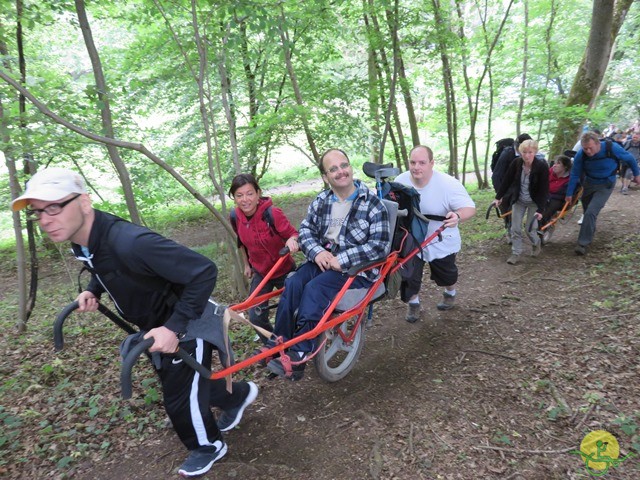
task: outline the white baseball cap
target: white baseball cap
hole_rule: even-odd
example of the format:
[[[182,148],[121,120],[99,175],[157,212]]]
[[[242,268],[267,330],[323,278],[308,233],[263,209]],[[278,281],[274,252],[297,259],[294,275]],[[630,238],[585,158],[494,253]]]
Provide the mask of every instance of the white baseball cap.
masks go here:
[[[52,167],[37,172],[27,183],[25,193],[12,201],[11,205],[12,211],[17,211],[26,207],[33,200],[52,201],[61,199],[72,193],[76,193],[83,194],[87,193],[83,178],[78,173],[64,168]]]

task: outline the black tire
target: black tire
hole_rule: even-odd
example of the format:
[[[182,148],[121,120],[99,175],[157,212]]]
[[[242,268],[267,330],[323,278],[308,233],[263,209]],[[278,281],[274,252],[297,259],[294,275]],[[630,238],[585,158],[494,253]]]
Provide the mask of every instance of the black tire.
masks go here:
[[[315,340],[320,346],[314,359],[314,364],[319,377],[328,382],[335,382],[342,379],[353,369],[362,350],[364,343],[364,330],[365,322],[363,317],[358,324],[358,316],[353,316],[334,328],[326,331]],[[351,342],[346,343],[340,335],[337,329],[340,329],[345,336],[349,337],[353,331],[354,326],[357,325],[357,330]],[[366,310],[361,315],[364,317]]]
[[[64,342],[63,329],[64,323],[67,317],[77,309],[79,305],[77,301],[74,301],[63,308],[54,321],[53,332],[55,351],[61,351],[64,346]]]

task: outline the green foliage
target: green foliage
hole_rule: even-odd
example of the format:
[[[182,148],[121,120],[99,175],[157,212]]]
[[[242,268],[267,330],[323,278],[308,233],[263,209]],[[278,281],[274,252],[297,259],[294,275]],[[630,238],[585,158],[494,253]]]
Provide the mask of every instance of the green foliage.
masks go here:
[[[631,436],[635,435],[638,430],[637,420],[636,416],[629,417],[622,415],[613,420],[613,424],[618,425],[623,432],[627,435]]]
[[[493,442],[496,443],[511,446],[514,445],[508,435],[499,430],[497,430],[494,435],[492,439]]]
[[[365,7],[349,1],[330,5],[325,1],[258,5],[246,0],[214,6],[202,4],[195,8],[200,30],[207,34],[206,108],[212,128],[212,151],[207,150],[195,78],[199,61],[188,9],[143,1],[119,5],[116,12],[110,3],[88,5],[91,24],[109,86],[109,95],[117,138],[142,142],[180,172],[198,191],[211,192],[210,172],[224,186],[236,172],[229,138],[233,135],[238,144],[240,170],[262,174],[270,171],[273,162],[283,160],[278,149],[291,146],[306,153],[308,147],[300,125],[304,117],[320,150],[334,145],[365,154],[379,140],[370,123],[367,55],[362,48],[368,41],[390,59],[391,36],[383,23],[389,6],[378,4]],[[436,36],[447,46],[459,99],[465,98],[461,63],[478,72],[486,62],[487,47],[498,31],[503,5],[490,2],[481,11],[477,5],[465,5],[462,19],[445,4],[440,13],[444,24],[434,23],[434,13],[415,3],[401,4],[399,39],[408,82],[424,132],[439,158],[447,158],[439,53],[434,44]],[[28,88],[57,114],[83,127],[100,134],[100,102],[71,3],[44,2],[27,9],[22,20],[27,32]],[[555,5],[554,17],[547,2],[530,5],[528,76],[524,129],[534,131],[540,122],[543,142],[550,138],[555,119],[567,113],[582,122],[586,116],[584,111],[564,112],[562,102],[585,44],[589,26],[587,17],[573,14],[590,6],[587,1],[574,0]],[[46,119],[34,108],[27,108],[27,129],[17,129],[17,102],[10,101],[3,105],[10,130],[9,143],[2,149],[12,149],[17,158],[29,153],[39,165],[66,162],[88,172],[88,178],[99,184],[109,210],[127,216],[119,188],[106,188],[97,179],[114,178],[105,152]],[[494,107],[492,120],[509,120],[518,100],[517,89],[522,65],[518,60],[525,29],[520,5],[514,5],[503,35],[499,38],[490,61],[494,96],[501,99]],[[167,174],[143,158],[121,149],[131,173],[135,196],[145,217],[152,215],[157,204],[190,201],[190,195]],[[622,89],[611,89],[600,110],[589,115],[595,126],[623,105],[634,105],[627,96],[637,91],[628,72],[630,55],[619,49],[614,65],[620,74],[610,76],[628,84]],[[281,28],[285,32],[304,106],[297,105],[289,78],[283,74]],[[227,73],[235,132],[230,132],[217,77],[219,59]],[[486,80],[481,90],[476,142],[484,143],[488,94]],[[638,12],[631,8],[620,43],[631,48]],[[361,22],[364,14],[381,23],[382,29],[365,31]],[[469,118],[458,115],[459,144],[468,133]],[[306,166],[313,171],[312,163],[300,153],[284,162]],[[3,35],[11,53],[15,52],[12,35]],[[475,91],[479,76],[471,75],[469,89]],[[477,18],[487,18],[483,28],[478,28]],[[12,23],[8,14],[0,33]],[[552,36],[549,46],[544,42],[548,30]],[[53,25],[57,36],[49,36]]]
[[[605,296],[593,302],[594,306],[601,309],[614,309],[620,312],[625,312],[634,311],[640,292],[639,269],[635,260],[640,247],[640,234],[635,233],[627,236],[626,238],[617,240],[611,244],[612,253],[610,259],[620,275],[616,283],[615,288],[607,288],[604,290]],[[595,265],[590,273],[594,276],[598,276],[605,265]]]

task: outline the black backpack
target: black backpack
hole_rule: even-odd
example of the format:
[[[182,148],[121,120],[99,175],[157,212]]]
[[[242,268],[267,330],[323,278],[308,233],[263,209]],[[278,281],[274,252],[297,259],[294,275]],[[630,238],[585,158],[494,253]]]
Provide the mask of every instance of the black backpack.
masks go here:
[[[492,155],[492,158],[490,167],[492,171],[494,170],[497,162],[500,156],[505,149],[506,148],[514,146],[515,140],[512,138],[503,138],[505,139],[498,140],[495,144],[496,148]]]
[[[382,184],[382,197],[398,203],[398,210],[407,210],[407,215],[398,217],[398,225],[408,231],[416,242],[411,242],[410,246],[419,245],[426,237],[428,230],[428,221],[425,216],[420,213],[420,194],[412,187],[396,182],[386,182]],[[403,235],[394,235],[393,244],[394,250],[399,248]]]
[[[272,235],[277,235],[277,231],[275,227],[275,224],[272,211],[272,206],[268,206],[264,211],[262,217],[263,221],[266,223],[270,230]],[[237,216],[236,209],[232,208],[230,211],[230,222],[232,227],[238,238],[238,247],[243,246],[238,235],[237,235],[238,231],[237,226]]]

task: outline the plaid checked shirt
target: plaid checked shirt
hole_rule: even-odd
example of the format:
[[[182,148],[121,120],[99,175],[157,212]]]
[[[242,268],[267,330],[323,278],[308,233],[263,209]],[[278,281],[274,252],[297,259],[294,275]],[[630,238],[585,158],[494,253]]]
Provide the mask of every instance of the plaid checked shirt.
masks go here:
[[[346,221],[341,227],[338,240],[332,251],[336,256],[343,272],[355,265],[374,260],[384,258],[389,252],[391,243],[389,218],[386,209],[380,199],[359,180],[354,180],[357,192]],[[306,218],[302,221],[299,231],[299,241],[301,249],[309,261],[313,261],[318,254],[327,250],[324,246],[328,243],[325,237],[331,218],[331,211],[334,195],[331,190],[325,190],[319,194],[309,207]],[[377,268],[360,274],[372,282],[377,279],[379,272]]]

